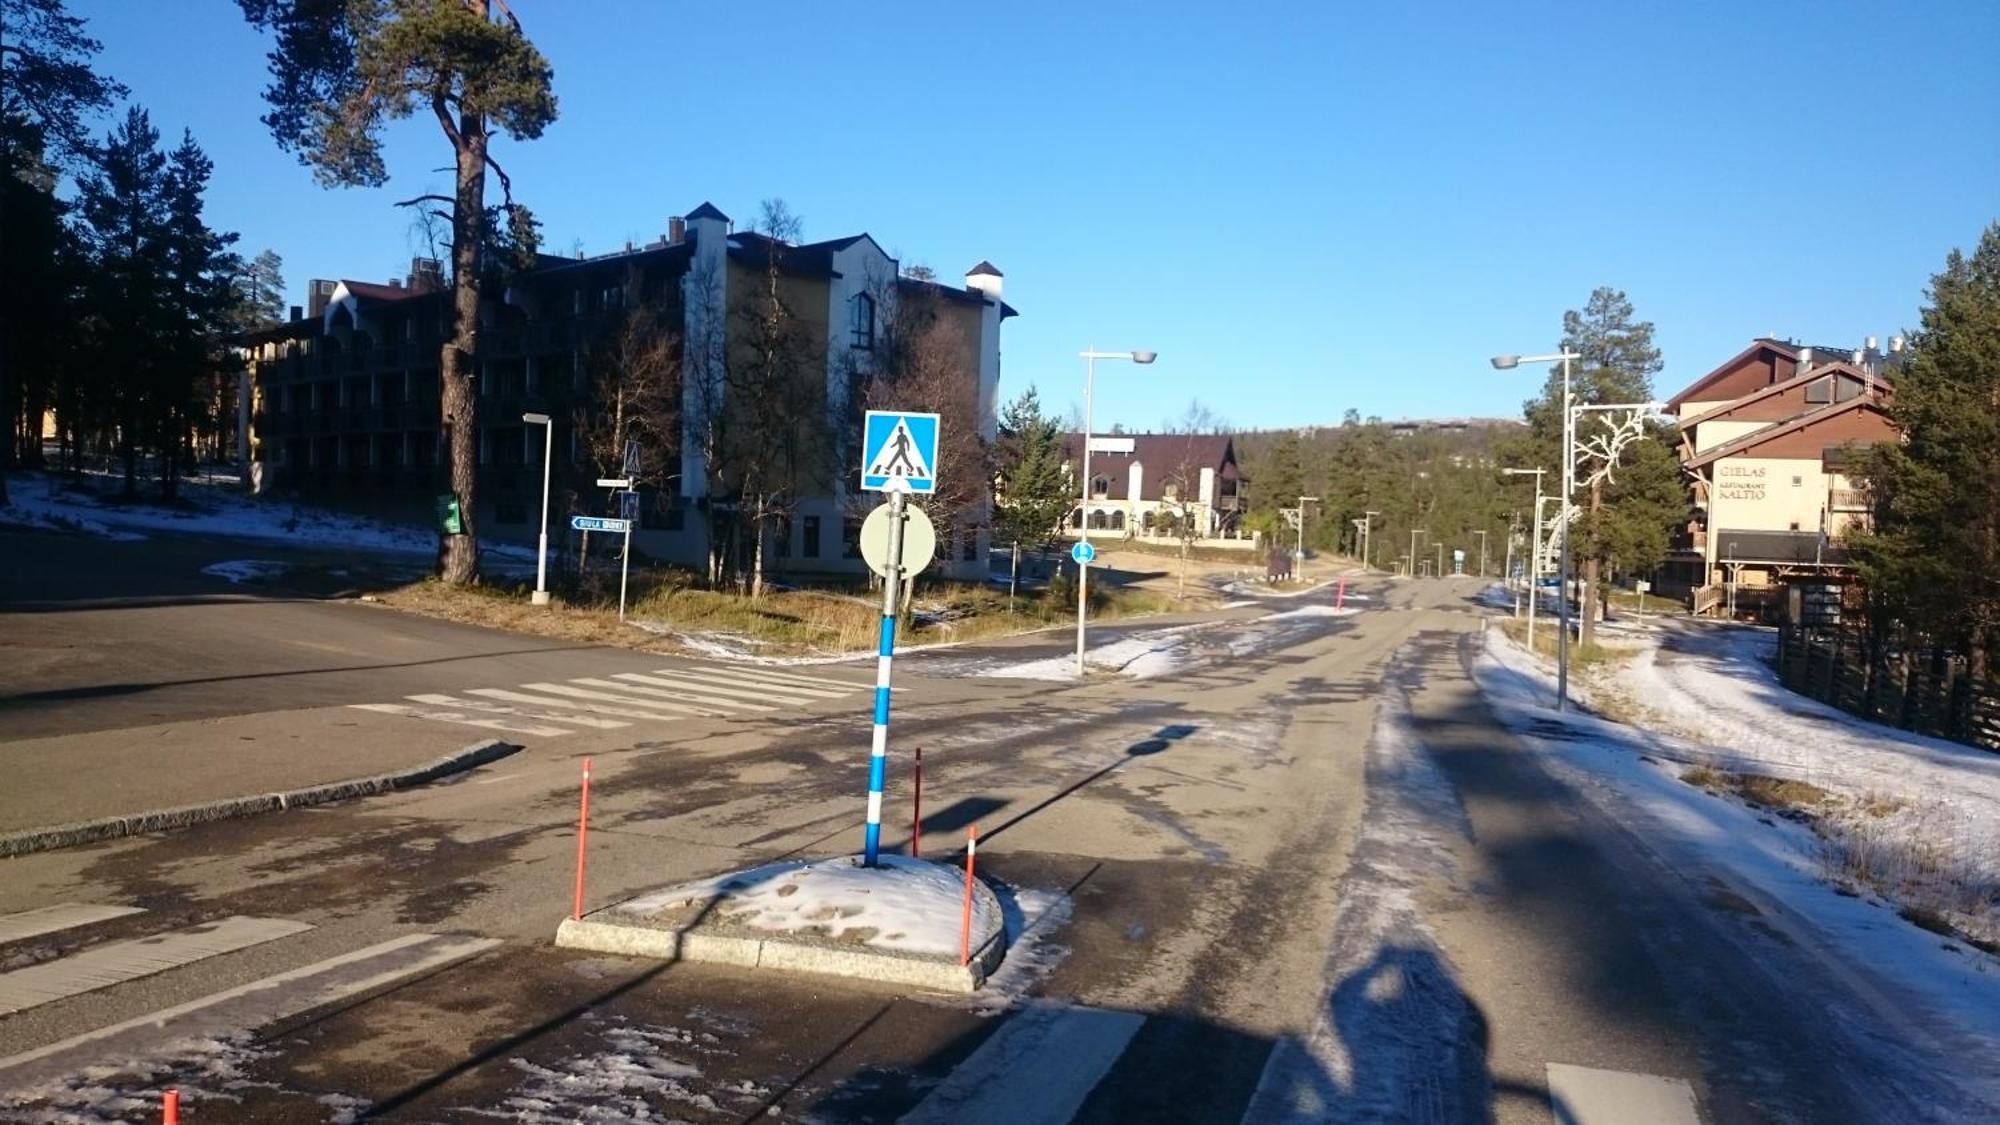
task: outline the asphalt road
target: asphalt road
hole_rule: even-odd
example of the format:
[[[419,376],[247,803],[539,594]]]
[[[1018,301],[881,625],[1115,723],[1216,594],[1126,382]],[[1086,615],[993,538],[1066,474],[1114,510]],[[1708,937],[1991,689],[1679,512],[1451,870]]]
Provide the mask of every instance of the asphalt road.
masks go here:
[[[1155,679],[1101,673],[1080,684],[992,678],[979,672],[1064,650],[1056,637],[924,654],[901,662],[892,744],[889,842],[906,847],[909,750],[925,749],[924,854],[943,855],[978,824],[981,872],[1023,913],[1027,933],[983,995],[948,1000],[829,980],[570,953],[549,944],[572,894],[579,757],[594,759],[587,904],[778,858],[844,854],[859,843],[869,716],[853,668],[787,670],[834,692],[773,709],[526,736],[522,753],[448,784],[350,803],[18,858],[0,865],[0,987],[23,966],[58,965],[105,943],[250,915],[313,928],[0,1017],[1,1121],[77,1106],[115,1121],[171,1083],[188,1091],[201,1121],[634,1119],[939,1120],[943,1096],[988,1089],[986,1108],[1011,1121],[1555,1120],[1553,1103],[1594,1088],[1646,1093],[1681,1081],[1708,1121],[1869,1120],[1924,1093],[1923,1068],[1949,1061],[1903,1057],[1816,948],[1774,957],[1759,918],[1697,871],[1671,868],[1547,774],[1483,709],[1462,663],[1481,623],[1470,583],[1373,581],[1358,614],[1331,616],[1324,594],[1236,609],[1172,635],[1177,662]],[[497,940],[474,955],[255,1024],[257,1036],[209,1035],[178,1049],[150,1014],[424,933]],[[458,694],[523,673],[567,683],[662,659],[543,647],[398,668],[306,670],[336,700],[409,696],[418,682]],[[145,910],[9,941],[8,917],[65,902]],[[9,1061],[124,1020],[148,1021],[113,1046],[85,1044],[27,1064]],[[389,739],[451,726],[420,714],[367,713]],[[351,613],[358,606],[258,606],[270,615]],[[396,618],[412,645],[462,642]],[[1658,1122],[1628,1096],[1621,1115],[1569,1120]],[[51,698],[49,723],[100,700]],[[265,711],[210,720],[287,722]]]

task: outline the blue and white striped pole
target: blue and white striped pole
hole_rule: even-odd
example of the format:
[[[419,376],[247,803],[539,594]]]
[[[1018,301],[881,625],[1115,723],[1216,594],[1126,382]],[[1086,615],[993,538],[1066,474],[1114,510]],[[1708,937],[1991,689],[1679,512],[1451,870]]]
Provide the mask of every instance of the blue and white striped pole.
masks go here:
[[[903,489],[891,493],[889,546],[884,585],[883,611],[880,626],[864,854],[864,866],[873,867],[878,863],[883,798],[886,776],[886,760],[892,667],[902,563],[906,498]]]

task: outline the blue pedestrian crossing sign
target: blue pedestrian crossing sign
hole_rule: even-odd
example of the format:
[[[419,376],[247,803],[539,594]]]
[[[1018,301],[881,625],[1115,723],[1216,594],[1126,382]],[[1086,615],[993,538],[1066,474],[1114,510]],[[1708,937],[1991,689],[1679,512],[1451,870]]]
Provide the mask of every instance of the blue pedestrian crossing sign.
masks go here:
[[[1074,562],[1081,566],[1086,566],[1094,562],[1096,551],[1093,545],[1086,540],[1080,540],[1072,546],[1070,554]]]
[[[940,418],[939,414],[890,411],[867,411],[862,448],[862,489],[878,491],[904,491],[917,494],[931,494],[936,490],[935,468],[937,459]]]

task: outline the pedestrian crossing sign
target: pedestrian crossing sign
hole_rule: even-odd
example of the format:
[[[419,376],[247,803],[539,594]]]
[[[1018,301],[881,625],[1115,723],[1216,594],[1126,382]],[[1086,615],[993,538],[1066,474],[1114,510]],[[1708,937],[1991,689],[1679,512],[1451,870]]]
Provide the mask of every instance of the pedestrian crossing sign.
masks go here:
[[[892,411],[868,411],[865,417],[862,470],[862,489],[878,491],[903,491],[929,495],[936,490],[935,470],[940,426],[939,414]]]

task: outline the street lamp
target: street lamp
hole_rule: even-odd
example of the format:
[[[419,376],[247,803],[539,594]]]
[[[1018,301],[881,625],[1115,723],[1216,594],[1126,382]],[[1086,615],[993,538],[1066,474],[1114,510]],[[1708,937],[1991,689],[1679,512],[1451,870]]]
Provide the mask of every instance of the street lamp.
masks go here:
[[[1569,528],[1574,487],[1573,447],[1574,443],[1574,420],[1571,410],[1572,386],[1572,362],[1583,357],[1579,354],[1565,350],[1557,353],[1530,356],[1504,355],[1492,357],[1491,362],[1496,370],[1513,370],[1523,363],[1561,362],[1563,389],[1561,490],[1559,520],[1563,533],[1560,556],[1560,579],[1562,587],[1559,605],[1558,677],[1556,711],[1567,710],[1568,653],[1570,618],[1568,595],[1571,569],[1571,558]]]
[[[1372,534],[1372,516],[1382,513],[1375,510],[1364,511],[1362,534],[1362,561],[1364,574],[1370,569],[1371,564],[1370,553]]]
[[[551,415],[543,413],[530,412],[523,414],[522,419],[525,424],[544,426],[545,432],[544,481],[537,563],[537,586],[531,597],[531,604],[541,606],[549,604],[550,599],[546,584],[546,562],[548,547],[549,498],[553,427]]]
[[[1094,365],[1097,360],[1128,360],[1137,364],[1148,365],[1155,361],[1156,353],[1149,350],[1136,350],[1121,352],[1100,352],[1090,348],[1079,355],[1086,360],[1086,385],[1085,389],[1081,500],[1079,510],[1079,537],[1081,542],[1088,543],[1088,510],[1091,486],[1090,465],[1090,450],[1094,380]],[[1087,622],[1087,563],[1078,562],[1078,583],[1076,669],[1079,678],[1084,677]]]
[[[1477,573],[1478,577],[1484,578],[1487,558],[1487,541],[1488,531],[1484,529],[1474,529],[1472,533],[1480,538],[1480,552]]]
[[[1437,553],[1436,566],[1434,572],[1434,576],[1440,578],[1444,577],[1443,568],[1443,556],[1444,546],[1441,541],[1434,543],[1434,547]]]
[[[1428,535],[1427,529],[1417,528],[1411,528],[1411,543],[1409,555],[1409,577],[1415,578],[1420,561],[1417,552],[1416,542],[1419,535]]]
[[[1534,515],[1529,566],[1529,579],[1527,638],[1529,650],[1534,653],[1534,632],[1536,613],[1537,584],[1540,576],[1542,517],[1542,480],[1546,470],[1541,468],[1531,469],[1508,468],[1503,470],[1505,475],[1525,476],[1532,475],[1535,479]]]
[[[1298,549],[1297,554],[1299,565],[1299,569],[1302,573],[1304,557],[1303,545],[1306,515],[1306,503],[1311,502],[1319,502],[1321,498],[1317,496],[1307,496],[1301,495],[1299,499],[1299,506]]]

